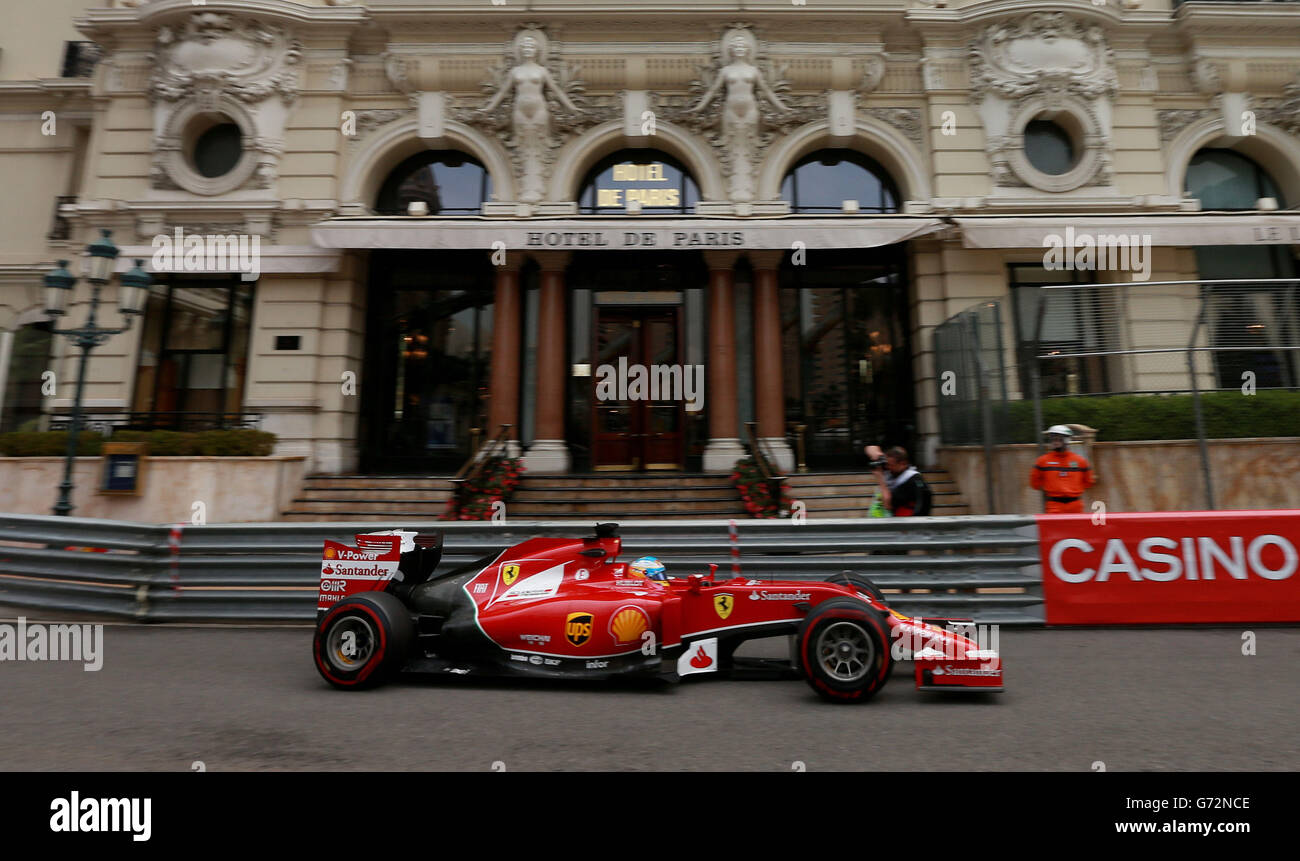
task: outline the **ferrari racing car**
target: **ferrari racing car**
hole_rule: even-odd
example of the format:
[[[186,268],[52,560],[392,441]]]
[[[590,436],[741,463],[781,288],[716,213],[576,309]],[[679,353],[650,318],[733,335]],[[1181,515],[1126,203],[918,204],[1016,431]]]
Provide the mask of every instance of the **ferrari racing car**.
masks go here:
[[[313,651],[318,672],[337,689],[372,687],[400,672],[597,679],[646,675],[674,681],[693,675],[734,676],[745,664],[734,652],[746,640],[782,636],[791,638],[791,658],[780,663],[788,675],[801,675],[822,699],[843,703],[866,701],[886,684],[896,660],[911,658],[918,690],[995,692],[1003,690],[1000,657],[963,633],[900,614],[887,606],[883,594],[867,578],[846,572],[823,581],[716,578],[716,564],[707,572],[654,580],[618,558],[621,546],[616,524],[604,523],[588,538],[534,537],[464,566],[435,573],[442,554],[442,533],[391,532],[356,535],[356,546],[325,541]]]

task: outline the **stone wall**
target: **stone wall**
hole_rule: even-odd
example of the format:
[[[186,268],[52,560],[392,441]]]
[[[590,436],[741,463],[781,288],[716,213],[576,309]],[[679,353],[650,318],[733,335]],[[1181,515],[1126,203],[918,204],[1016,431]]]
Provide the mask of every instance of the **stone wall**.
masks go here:
[[[1155,510],[1189,511],[1206,509],[1199,448],[1195,440],[1097,442],[1086,448],[1072,447],[1091,461],[1097,482],[1084,497],[1086,512],[1099,499],[1110,513]],[[1208,442],[1217,509],[1300,509],[1300,483],[1294,479],[1300,471],[1300,438],[1216,439]],[[1041,494],[1029,487],[1030,471],[1038,453],[1034,445],[1001,445],[994,448],[996,513],[1042,513]],[[990,514],[985,486],[984,453],[980,446],[951,446],[938,449],[939,463],[950,472],[974,514]]]
[[[143,493],[139,496],[102,495],[97,492],[103,471],[102,457],[77,457],[73,492],[74,516],[157,523],[192,522],[196,502],[202,502],[206,523],[275,521],[299,491],[305,471],[305,458],[290,456],[263,457],[149,457],[143,479]],[[12,514],[49,514],[58,497],[58,486],[62,480],[64,457],[0,457],[0,512]]]

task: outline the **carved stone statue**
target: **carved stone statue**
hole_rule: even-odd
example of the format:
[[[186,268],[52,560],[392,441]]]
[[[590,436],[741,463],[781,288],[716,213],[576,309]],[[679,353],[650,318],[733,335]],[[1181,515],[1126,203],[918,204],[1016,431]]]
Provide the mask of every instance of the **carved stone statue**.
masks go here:
[[[777,95],[761,69],[750,60],[757,52],[757,40],[749,29],[735,28],[724,33],[721,43],[721,67],[698,103],[684,114],[697,114],[705,109],[725,85],[726,93],[722,104],[721,131],[715,143],[721,147],[723,161],[730,173],[730,196],[733,201],[750,201],[754,195],[754,175],[758,153],[764,142],[762,123],[765,111],[760,97],[767,100],[779,114],[791,114],[790,108]]]
[[[518,153],[522,171],[520,199],[526,202],[538,202],[545,196],[545,169],[549,161],[549,151],[555,144],[551,136],[551,112],[546,101],[549,93],[566,109],[576,114],[581,113],[546,65],[546,37],[540,30],[524,29],[516,35],[513,48],[514,65],[505,71],[494,95],[481,110],[481,114],[489,114],[498,108],[507,97],[513,96],[513,106],[510,118],[510,135],[505,145]]]

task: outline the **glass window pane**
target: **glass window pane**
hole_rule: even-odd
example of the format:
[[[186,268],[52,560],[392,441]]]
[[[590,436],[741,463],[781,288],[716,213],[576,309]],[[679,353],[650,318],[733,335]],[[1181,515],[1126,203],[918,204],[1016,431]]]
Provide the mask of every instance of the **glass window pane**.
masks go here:
[[[1204,210],[1254,210],[1259,197],[1275,197],[1282,208],[1287,207],[1271,177],[1252,160],[1233,151],[1224,149],[1202,149],[1194,155],[1188,166],[1185,184],[1188,196],[1198,198]]]
[[[172,290],[171,315],[166,334],[166,348],[170,350],[222,350],[227,320],[228,287],[177,287]]]
[[[694,180],[681,164],[666,154],[653,150],[637,149],[618,152],[598,163],[585,179],[577,197],[582,213],[624,213],[629,202],[639,202],[645,214],[685,214],[691,212],[699,199],[698,188]]]
[[[454,151],[429,151],[409,158],[394,169],[381,188],[376,207],[378,213],[405,215],[411,202],[427,203],[429,215],[479,214],[484,201],[491,198],[491,177],[480,162],[468,155]]]
[[[220,177],[230,172],[238,162],[242,154],[242,134],[238,126],[232,123],[223,123],[208,129],[196,140],[193,158],[195,168],[203,177]]]
[[[36,430],[45,400],[42,394],[42,373],[50,367],[49,359],[53,340],[49,323],[42,322],[21,327],[14,331],[10,357],[10,364],[3,392],[4,408],[0,416],[0,431]]]
[[[897,212],[897,195],[886,173],[878,164],[854,150],[820,150],[802,159],[784,178],[781,195],[790,202],[793,210],[802,213],[842,213],[844,200],[856,200],[862,212]]]
[[[1027,124],[1024,131],[1024,153],[1031,165],[1045,174],[1054,175],[1064,174],[1073,168],[1075,160],[1072,143],[1068,133],[1057,124],[1049,121],[1035,120]]]

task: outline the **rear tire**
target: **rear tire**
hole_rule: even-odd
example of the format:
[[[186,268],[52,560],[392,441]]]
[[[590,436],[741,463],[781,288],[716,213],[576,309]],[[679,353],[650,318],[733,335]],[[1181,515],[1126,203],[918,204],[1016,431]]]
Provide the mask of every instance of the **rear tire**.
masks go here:
[[[892,660],[886,628],[878,612],[859,601],[845,598],[826,601],[814,608],[800,625],[796,641],[799,665],[810,686],[825,700],[838,703],[859,703],[868,700],[884,686],[892,670]]]
[[[410,655],[415,641],[415,629],[408,610],[395,596],[381,592],[366,592],[346,598],[328,611],[316,628],[313,649],[316,666],[323,678],[337,688],[354,690],[377,686],[401,669]]]

